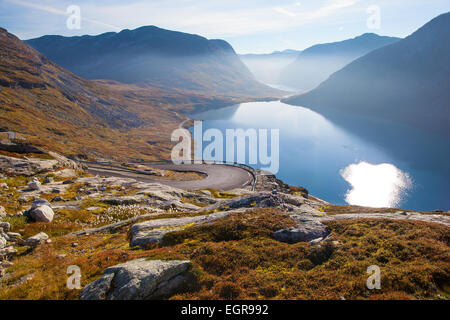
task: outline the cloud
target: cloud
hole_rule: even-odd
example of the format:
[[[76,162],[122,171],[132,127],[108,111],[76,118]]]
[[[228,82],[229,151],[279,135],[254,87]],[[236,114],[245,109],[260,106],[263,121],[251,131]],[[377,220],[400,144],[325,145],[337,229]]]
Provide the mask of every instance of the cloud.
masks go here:
[[[291,12],[284,8],[280,7],[275,7],[274,10],[280,13],[291,17],[295,17],[296,15],[295,13]]]
[[[273,5],[281,1],[266,0],[266,2],[251,0],[245,2],[234,0],[229,0],[225,2],[212,2],[208,3],[198,0],[146,1],[136,0],[123,4],[113,1],[78,1],[82,11],[82,20],[92,23],[102,28],[95,28],[95,26],[83,27],[85,33],[94,33],[107,30],[131,29],[146,25],[155,25],[165,28],[200,34],[210,37],[225,37],[247,35],[268,32],[278,32],[287,30],[323,19],[333,14],[337,11],[355,4],[358,0],[346,0],[306,1],[300,2],[290,1],[285,5]],[[68,16],[66,12],[51,5],[54,1],[44,0],[38,4],[23,0],[5,0],[18,5],[58,15]]]
[[[30,2],[19,0],[5,0],[8,2],[18,5],[30,8],[39,10],[58,15],[66,16],[70,16],[68,15],[70,14],[65,11],[49,6],[37,4]],[[81,20],[84,21],[99,25],[105,27],[118,31],[122,30],[119,27],[93,19],[85,18],[81,14]]]

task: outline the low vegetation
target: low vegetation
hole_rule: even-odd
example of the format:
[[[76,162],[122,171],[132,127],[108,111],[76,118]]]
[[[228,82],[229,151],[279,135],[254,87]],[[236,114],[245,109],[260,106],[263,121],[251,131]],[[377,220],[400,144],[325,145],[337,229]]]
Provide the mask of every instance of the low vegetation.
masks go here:
[[[16,257],[14,266],[10,268],[0,290],[0,299],[77,299],[78,290],[69,290],[66,286],[68,265],[78,265],[82,270],[82,287],[99,277],[106,267],[141,257],[152,259],[188,259],[192,261],[195,284],[190,291],[171,297],[175,299],[411,299],[449,298],[450,270],[450,237],[447,227],[430,223],[363,219],[348,221],[335,221],[327,223],[332,232],[332,237],[319,245],[310,245],[306,243],[288,244],[275,241],[272,236],[274,230],[294,226],[294,221],[277,209],[255,209],[245,213],[233,214],[224,219],[200,226],[187,226],[181,230],[167,234],[160,245],[148,250],[130,248],[127,239],[127,228],[122,228],[111,234],[93,234],[81,237],[58,236],[51,230],[62,225],[53,226],[36,224],[30,224],[34,229],[29,234],[42,230],[55,236],[51,243],[42,245],[29,254]],[[381,270],[381,290],[370,290],[366,288],[367,268],[371,265],[378,265]],[[28,281],[23,281],[25,276],[30,276]]]

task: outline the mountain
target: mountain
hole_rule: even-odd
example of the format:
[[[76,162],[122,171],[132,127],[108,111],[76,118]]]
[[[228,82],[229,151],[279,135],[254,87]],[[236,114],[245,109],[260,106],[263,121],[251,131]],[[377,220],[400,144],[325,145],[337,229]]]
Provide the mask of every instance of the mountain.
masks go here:
[[[397,42],[374,51],[355,61],[334,74],[317,88],[308,93],[286,99],[286,103],[305,106],[323,113],[330,113],[353,114],[384,119],[418,127],[446,136],[450,138],[450,12],[437,17],[403,40]]]
[[[222,40],[208,40],[202,36],[166,30],[153,26],[147,26],[132,30],[124,30],[118,33],[110,32],[95,36],[80,36],[74,37],[52,36],[46,36],[26,41],[31,46],[58,64],[76,74],[87,79],[110,79],[129,84],[148,85],[165,89],[180,89],[215,94],[249,95],[263,97],[267,97],[271,95],[279,96],[280,92],[257,82],[229,44]]]
[[[257,80],[267,84],[279,84],[281,72],[286,66],[294,61],[300,53],[301,51],[289,49],[282,51],[275,51],[271,53],[267,54],[243,54],[239,56],[244,63],[253,74]]]
[[[399,40],[399,38],[381,36],[371,33],[367,33],[358,37],[339,42],[315,45],[305,50],[299,54],[296,60],[284,68],[281,72],[280,83],[284,85],[296,88],[300,91],[307,91],[314,88],[329,77],[333,73],[337,71],[354,60],[374,50],[395,42]]]
[[[57,65],[4,29],[0,28],[0,131],[15,131],[21,133],[30,142],[68,155],[82,154],[89,157],[98,155],[104,157],[116,156],[133,157],[160,158],[170,154],[170,133],[184,119],[169,109],[179,98],[175,95],[167,96],[158,89],[149,88],[143,92],[115,83],[99,83],[83,79]]]

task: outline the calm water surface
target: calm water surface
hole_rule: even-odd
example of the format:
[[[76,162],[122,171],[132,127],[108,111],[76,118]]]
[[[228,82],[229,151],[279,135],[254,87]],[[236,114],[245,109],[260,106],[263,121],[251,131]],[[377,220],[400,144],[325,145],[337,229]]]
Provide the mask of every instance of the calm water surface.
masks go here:
[[[367,134],[369,126],[362,124],[360,129],[348,130],[342,122],[338,124],[307,108],[292,106],[277,101],[246,103],[192,115],[194,119],[203,120],[203,131],[209,128],[217,128],[225,134],[225,129],[250,128],[279,129],[280,135],[279,171],[276,175],[287,183],[306,187],[312,194],[336,204],[352,204],[378,207],[393,206],[416,210],[450,209],[449,195],[450,179],[448,164],[450,160],[450,143],[444,139],[404,126],[381,123],[375,125],[370,139]],[[354,124],[361,124],[357,118],[349,120]]]

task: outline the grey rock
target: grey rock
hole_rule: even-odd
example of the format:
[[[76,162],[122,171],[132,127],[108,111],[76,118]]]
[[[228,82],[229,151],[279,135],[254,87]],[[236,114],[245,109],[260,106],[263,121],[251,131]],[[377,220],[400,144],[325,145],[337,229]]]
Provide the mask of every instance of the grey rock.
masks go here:
[[[0,183],[0,189],[7,189],[8,187],[9,186],[5,183]]]
[[[127,205],[140,204],[144,204],[148,202],[148,201],[147,197],[143,196],[121,196],[119,197],[110,197],[101,199],[100,201],[106,204],[113,205]]]
[[[319,237],[321,238],[314,239],[310,241],[309,242],[310,245],[314,245],[319,243],[323,241],[324,239],[323,237]]]
[[[75,170],[81,170],[80,166],[76,163],[74,161],[70,160],[63,156],[53,152],[47,152],[53,159],[25,158],[19,158],[11,157],[0,155],[0,172],[6,173],[10,175],[15,175],[34,176],[37,174],[54,170],[61,168],[71,168]]]
[[[27,239],[25,243],[26,245],[31,247],[34,248],[49,239],[48,235],[46,233],[42,232],[40,233],[35,235]]]
[[[53,210],[50,206],[44,205],[42,205],[35,208],[36,209],[31,209],[27,214],[30,218],[37,222],[45,222],[49,223],[53,220],[54,214]]]
[[[436,214],[423,214],[416,212],[408,212],[406,215],[398,213],[365,213],[343,214],[339,214],[328,216],[318,218],[318,221],[348,220],[369,218],[367,219],[387,219],[394,220],[417,221],[422,221],[432,223],[436,223],[448,226],[450,226],[450,216],[446,215]]]
[[[57,196],[53,198],[52,201],[53,202],[59,202],[63,201],[63,198],[61,196]]]
[[[330,232],[326,226],[319,222],[310,221],[300,224],[295,228],[291,228],[279,230],[274,233],[274,238],[279,241],[288,243],[307,242],[320,238],[326,237]]]
[[[9,232],[7,232],[7,235],[12,239],[19,238],[23,236],[19,233]]]
[[[7,241],[11,241],[11,238],[7,235],[8,234],[4,232],[3,229],[0,229],[0,237],[2,237]]]
[[[208,211],[217,209],[223,207],[232,208],[232,209],[248,207],[255,207],[259,208],[272,207],[276,207],[283,203],[283,201],[279,195],[275,195],[270,192],[259,192],[259,193],[248,195],[243,196],[227,200],[224,200],[212,205],[203,208],[202,211]]]
[[[33,190],[38,191],[40,190],[42,185],[41,184],[37,179],[34,179],[28,183],[27,186],[29,189]]]
[[[53,177],[48,177],[48,176],[44,179],[43,184],[47,184],[55,182],[54,181]]]
[[[231,212],[219,212],[213,214],[193,217],[175,218],[151,220],[135,224],[130,229],[130,247],[139,246],[144,248],[149,245],[160,241],[166,233],[176,230],[181,227],[187,225],[194,223],[197,224],[204,223],[226,217]]]
[[[12,257],[16,255],[18,251],[14,248],[11,246],[4,248],[0,248],[0,258],[8,258]]]
[[[0,228],[3,229],[4,232],[8,232],[10,229],[11,228],[10,223],[6,222],[0,222]]]
[[[3,206],[0,206],[0,218],[3,217],[5,217],[7,215],[6,211]]]
[[[40,206],[46,205],[47,206],[51,207],[51,205],[47,200],[43,199],[37,199],[33,201],[32,205],[32,209],[34,209]]]
[[[153,260],[147,260],[144,258],[131,261],[107,268],[101,278],[89,284],[80,292],[80,300],[144,300],[155,299],[169,296],[175,293],[188,283],[187,271],[192,267],[190,261],[185,261],[175,260],[171,261]]]
[[[6,246],[7,242],[7,241],[0,233],[0,249],[2,249]]]
[[[201,193],[207,196],[211,197],[212,195],[210,191],[208,190],[200,190]]]

